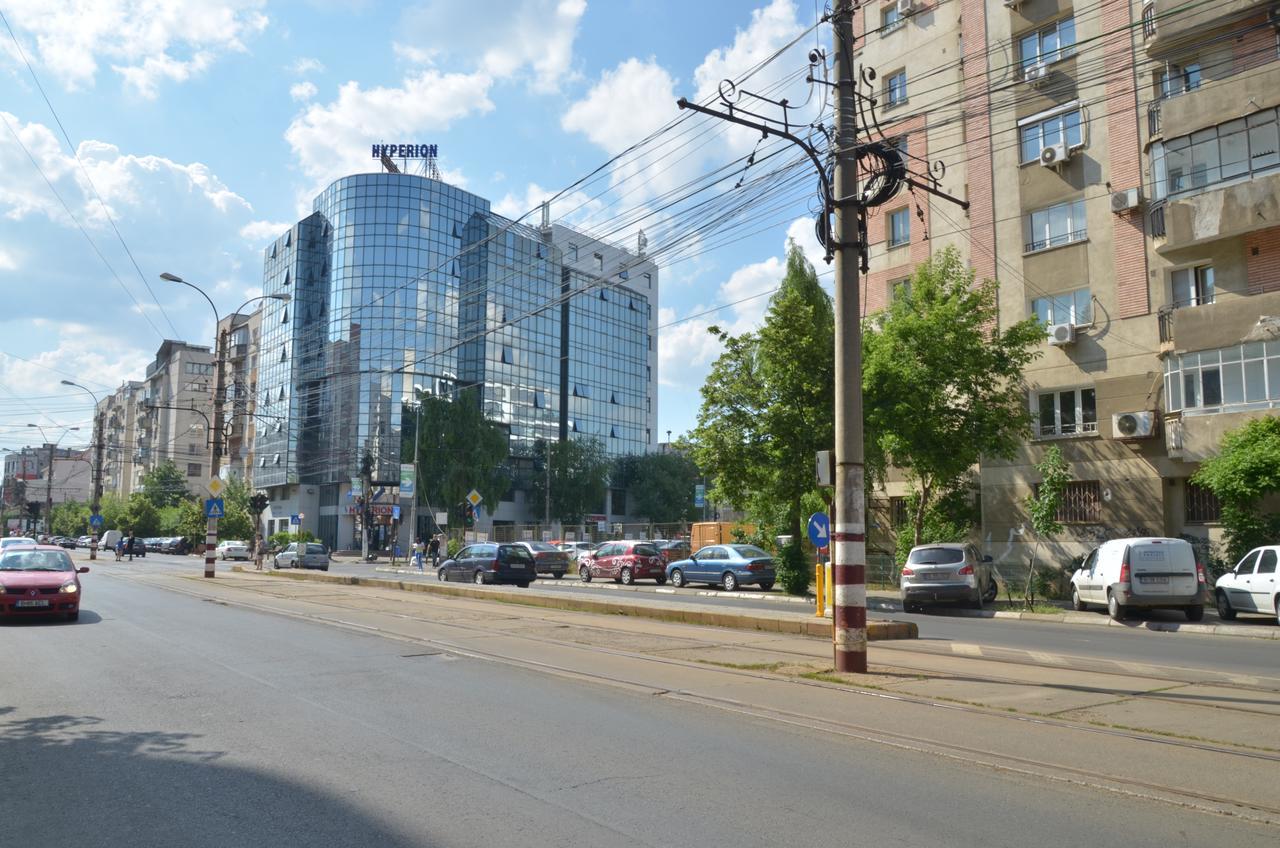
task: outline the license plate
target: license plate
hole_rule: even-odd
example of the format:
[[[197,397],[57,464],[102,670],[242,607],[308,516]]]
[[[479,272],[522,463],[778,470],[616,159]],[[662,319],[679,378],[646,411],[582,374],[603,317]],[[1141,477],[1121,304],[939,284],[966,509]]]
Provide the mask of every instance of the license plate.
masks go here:
[[[1140,581],[1145,584],[1168,584],[1170,579],[1166,576],[1139,576]]]
[[[47,600],[20,600],[16,602],[16,606],[22,608],[43,608],[48,607],[50,602]]]
[[[516,569],[524,569],[525,565],[521,563],[511,563],[509,568]]]
[[[947,580],[950,576],[950,572],[926,572],[923,576],[925,580],[936,582],[941,582]]]

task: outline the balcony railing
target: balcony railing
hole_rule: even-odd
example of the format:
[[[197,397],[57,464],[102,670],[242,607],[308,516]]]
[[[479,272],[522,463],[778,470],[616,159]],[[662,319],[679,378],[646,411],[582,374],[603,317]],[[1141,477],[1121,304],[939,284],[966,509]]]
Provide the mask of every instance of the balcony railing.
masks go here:
[[[1175,310],[1172,305],[1167,305],[1159,308],[1157,313],[1158,319],[1159,339],[1162,344],[1172,344],[1174,340],[1173,333],[1173,314]]]
[[[1028,242],[1025,246],[1025,252],[1029,253],[1083,241],[1087,238],[1087,229],[1080,229],[1067,233],[1052,235],[1046,239]]]
[[[1151,201],[1149,205],[1149,220],[1150,224],[1149,229],[1150,235],[1154,238],[1166,238],[1165,211],[1166,201],[1165,199]]]
[[[1149,136],[1154,137],[1160,135],[1161,131],[1161,105],[1159,101],[1153,101],[1148,108],[1148,128]]]

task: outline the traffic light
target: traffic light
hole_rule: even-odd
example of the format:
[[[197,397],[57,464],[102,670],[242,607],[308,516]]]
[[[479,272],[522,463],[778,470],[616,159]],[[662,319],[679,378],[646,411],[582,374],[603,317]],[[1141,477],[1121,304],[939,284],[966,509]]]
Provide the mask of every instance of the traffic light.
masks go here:
[[[258,492],[250,497],[249,502],[251,510],[254,514],[260,514],[265,511],[269,504],[269,496],[264,492]]]
[[[474,507],[469,502],[464,504],[464,523],[466,527],[473,527],[475,522],[475,514]]]

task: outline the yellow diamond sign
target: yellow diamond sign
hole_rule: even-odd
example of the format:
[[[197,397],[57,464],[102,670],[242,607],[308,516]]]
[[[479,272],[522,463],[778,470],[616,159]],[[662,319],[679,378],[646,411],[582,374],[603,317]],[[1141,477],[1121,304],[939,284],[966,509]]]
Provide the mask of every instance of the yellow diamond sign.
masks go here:
[[[214,477],[209,480],[207,484],[207,489],[211,495],[215,497],[219,496],[225,488],[225,482],[219,477]]]
[[[482,499],[481,495],[473,488],[467,496],[467,500],[473,507],[478,506]]]

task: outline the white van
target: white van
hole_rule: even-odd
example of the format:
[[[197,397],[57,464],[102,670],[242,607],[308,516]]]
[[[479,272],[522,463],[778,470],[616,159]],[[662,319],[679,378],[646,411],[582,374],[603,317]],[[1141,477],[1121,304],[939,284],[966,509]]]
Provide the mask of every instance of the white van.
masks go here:
[[[122,536],[122,532],[119,530],[106,530],[101,536],[99,542],[99,548],[109,550],[113,549]]]
[[[1112,619],[1122,621],[1130,608],[1163,609],[1182,609],[1189,621],[1200,621],[1203,616],[1205,604],[1213,602],[1204,569],[1196,559],[1195,551],[1186,540],[1144,537],[1110,540],[1091,552],[1071,578],[1073,607],[1082,611],[1090,605],[1105,605]]]

